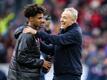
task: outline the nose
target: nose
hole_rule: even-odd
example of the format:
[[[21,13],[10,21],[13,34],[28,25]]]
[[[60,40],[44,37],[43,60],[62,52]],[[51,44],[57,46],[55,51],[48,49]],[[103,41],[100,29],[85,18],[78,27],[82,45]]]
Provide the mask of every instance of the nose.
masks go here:
[[[45,23],[45,19],[43,17],[41,21],[43,23]]]
[[[45,25],[47,23],[44,21],[47,21],[43,18],[42,17],[41,24],[41,25]]]
[[[64,22],[64,20],[62,19],[60,19],[60,22]]]

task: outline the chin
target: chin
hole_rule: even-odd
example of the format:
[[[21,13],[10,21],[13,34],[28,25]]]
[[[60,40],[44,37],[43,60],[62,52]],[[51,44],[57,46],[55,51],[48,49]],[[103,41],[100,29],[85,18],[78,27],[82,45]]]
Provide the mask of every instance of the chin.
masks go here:
[[[60,26],[64,28],[66,26],[64,25]]]

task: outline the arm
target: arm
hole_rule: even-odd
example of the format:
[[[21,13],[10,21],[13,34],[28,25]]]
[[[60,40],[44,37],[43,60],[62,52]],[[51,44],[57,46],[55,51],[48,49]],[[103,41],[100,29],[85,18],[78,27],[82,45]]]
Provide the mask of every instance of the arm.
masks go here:
[[[25,28],[23,32],[26,33],[31,33],[38,37],[39,37],[44,41],[48,43],[50,43],[54,45],[63,45],[76,44],[82,44],[82,35],[80,34],[82,34],[80,29],[78,28],[79,29],[70,30],[67,32],[63,34],[55,35],[51,35],[47,33],[42,31],[38,31],[30,28]]]
[[[80,33],[79,32],[75,30],[76,31],[70,31],[63,34],[57,35],[51,35],[45,32],[40,31],[35,34],[38,36],[43,40],[49,43],[56,45],[64,45],[73,44],[77,44],[81,43],[82,40],[81,39]]]
[[[41,42],[40,46],[40,50],[48,55],[54,55],[54,45],[50,45],[52,44],[48,45],[43,42]]]
[[[35,57],[34,54],[36,54],[37,53],[35,49],[33,48],[32,47],[32,46],[34,43],[32,36],[25,34],[23,37],[23,33],[19,38],[19,39],[22,38],[19,44],[17,58],[16,59],[18,63],[28,67],[34,68],[37,67],[41,67],[43,64],[43,60],[39,59],[39,55],[35,55]],[[32,54],[33,54],[33,55],[32,55]]]
[[[29,55],[33,53],[32,52],[26,51],[19,51],[19,55],[20,54],[17,58],[17,61],[18,63],[30,68],[42,67],[44,61],[42,59],[36,58],[34,59]],[[28,53],[30,54],[25,54]]]

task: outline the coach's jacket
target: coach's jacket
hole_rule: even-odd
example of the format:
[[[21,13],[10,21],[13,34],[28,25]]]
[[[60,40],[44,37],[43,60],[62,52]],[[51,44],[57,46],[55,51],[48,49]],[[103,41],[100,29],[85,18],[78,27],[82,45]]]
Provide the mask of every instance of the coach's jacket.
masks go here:
[[[71,25],[66,28],[67,29],[62,30],[62,32],[58,35],[50,35],[42,31],[38,31],[36,35],[36,36],[40,37],[40,38],[48,43],[54,44],[52,45],[54,46],[49,46],[42,44],[41,47],[41,51],[46,53],[50,53],[49,52],[54,54],[54,75],[57,76],[70,75],[81,76],[82,72],[82,67],[80,59],[81,60],[82,41],[82,32],[80,28],[77,23],[75,23]]]
[[[20,33],[16,31],[16,33],[15,33],[17,37],[15,38],[18,38],[17,41],[14,52],[12,58],[11,63],[9,67],[8,80],[41,80],[39,79],[40,77],[40,70],[43,64],[43,60],[40,60],[40,52],[39,43],[33,35],[28,33],[24,33],[18,34]],[[19,30],[17,31],[20,31],[20,28]],[[22,27],[21,29],[22,30]]]

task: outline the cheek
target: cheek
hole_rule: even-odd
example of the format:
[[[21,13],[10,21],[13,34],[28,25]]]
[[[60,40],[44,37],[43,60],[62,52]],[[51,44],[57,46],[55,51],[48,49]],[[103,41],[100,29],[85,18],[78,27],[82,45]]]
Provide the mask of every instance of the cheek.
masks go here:
[[[37,23],[38,25],[42,25],[42,21],[40,20],[38,20]]]
[[[38,23],[41,23],[42,21],[43,20],[38,20]]]
[[[36,24],[40,24],[40,21],[38,20],[37,19]]]
[[[35,18],[34,23],[38,21],[36,20]]]
[[[66,21],[65,21],[67,24],[71,22],[71,20],[70,19],[66,19]]]
[[[66,24],[69,22],[65,19],[64,22]]]

